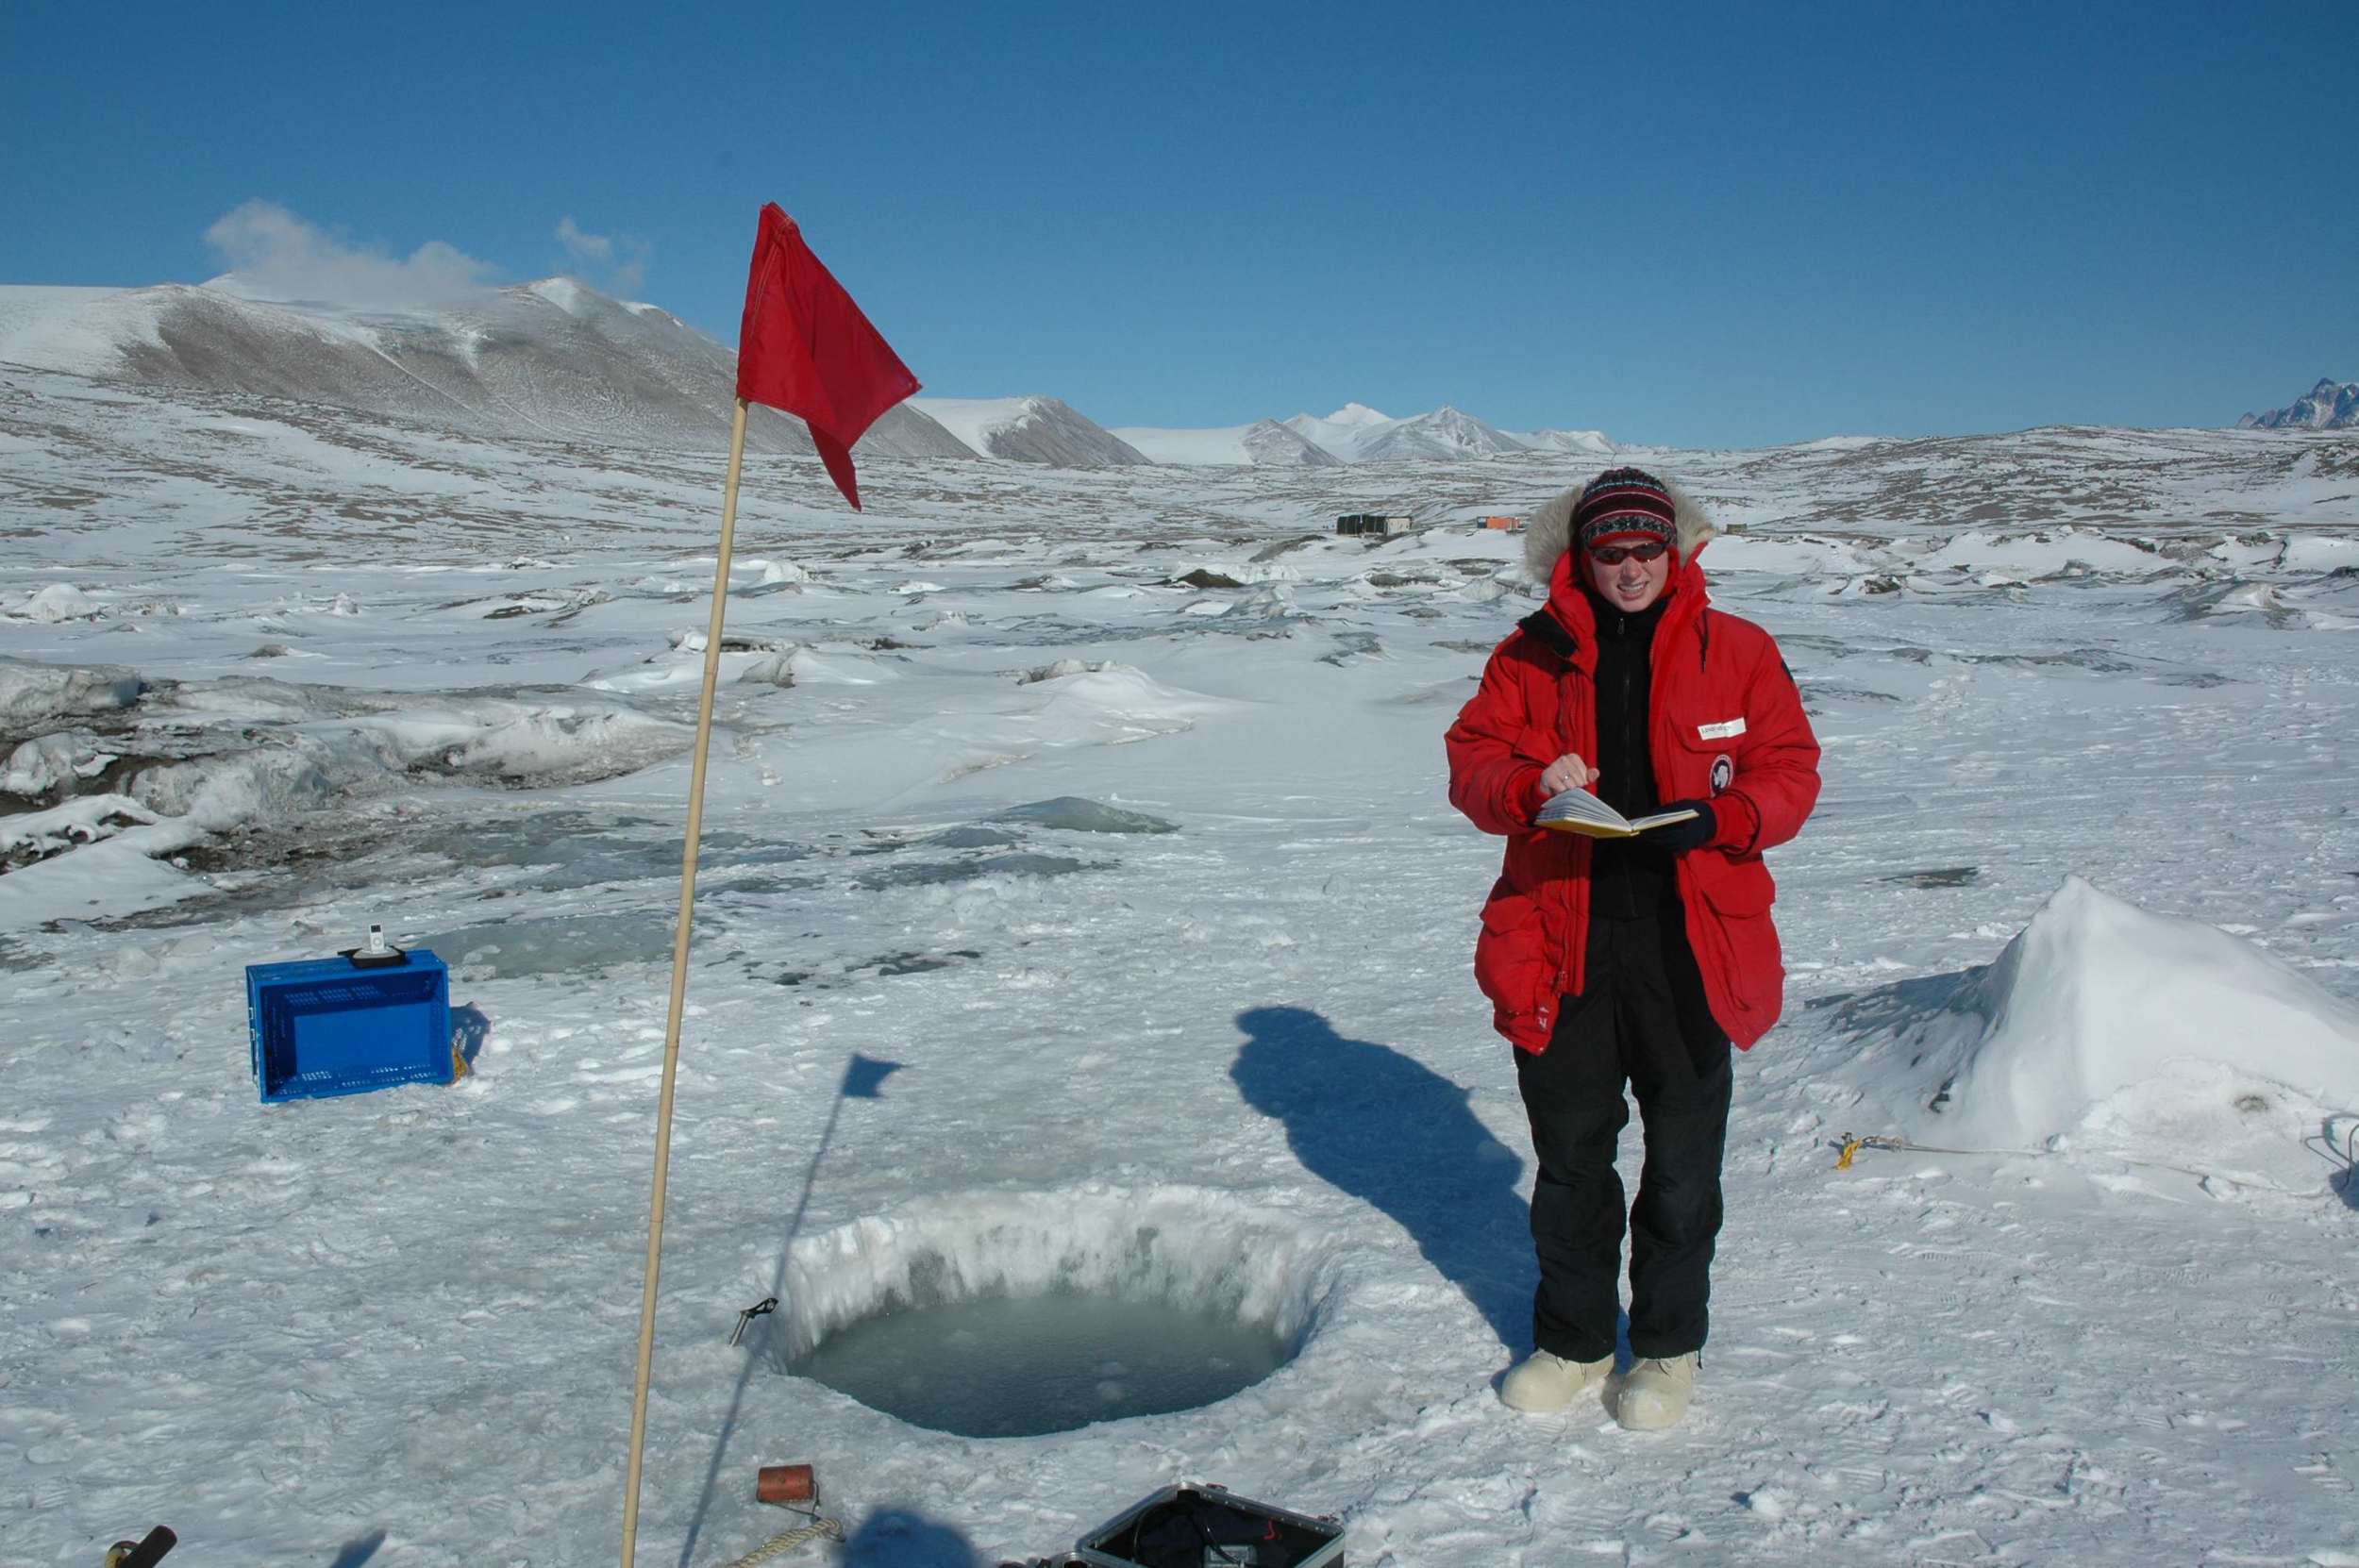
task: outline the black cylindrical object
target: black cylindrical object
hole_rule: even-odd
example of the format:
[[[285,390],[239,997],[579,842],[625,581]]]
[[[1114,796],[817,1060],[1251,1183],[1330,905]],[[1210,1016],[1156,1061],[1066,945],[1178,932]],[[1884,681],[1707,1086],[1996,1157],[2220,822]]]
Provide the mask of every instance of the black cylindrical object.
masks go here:
[[[150,1568],[160,1561],[177,1543],[176,1534],[168,1527],[159,1526],[151,1529],[146,1536],[137,1543],[120,1542],[110,1550],[108,1560],[109,1568]]]

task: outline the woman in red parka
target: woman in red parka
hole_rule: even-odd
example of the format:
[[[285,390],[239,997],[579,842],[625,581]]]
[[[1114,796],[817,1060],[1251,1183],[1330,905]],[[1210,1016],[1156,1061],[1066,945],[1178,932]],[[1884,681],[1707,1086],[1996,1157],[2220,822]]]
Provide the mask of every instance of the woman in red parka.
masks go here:
[[[1531,1221],[1542,1277],[1534,1306],[1535,1352],[1508,1374],[1501,1396],[1516,1410],[1557,1410],[1613,1372],[1624,1220],[1631,1233],[1630,1343],[1636,1363],[1614,1398],[1616,1418],[1632,1428],[1669,1426],[1685,1412],[1708,1327],[1709,1268],[1721,1218],[1720,1171],[1732,1085],[1732,1047],[1750,1047],[1782,1009],[1783,976],[1764,850],[1796,836],[1817,797],[1819,748],[1776,643],[1762,627],[1711,607],[1698,555],[1715,529],[1678,488],[1635,468],[1615,468],[1544,507],[1528,530],[1527,561],[1549,583],[1548,602],[1503,640],[1447,738],[1452,803],[1484,831],[1506,836],[1504,866],[1482,912],[1474,972],[1514,1054],[1538,1163]],[[1628,818],[1686,809],[1695,815],[1628,839],[1598,840],[1532,826],[1533,813],[1557,792],[1587,787]],[[1636,1202],[1626,1213],[1614,1146],[1628,1119],[1625,1082],[1637,1096],[1647,1145]]]

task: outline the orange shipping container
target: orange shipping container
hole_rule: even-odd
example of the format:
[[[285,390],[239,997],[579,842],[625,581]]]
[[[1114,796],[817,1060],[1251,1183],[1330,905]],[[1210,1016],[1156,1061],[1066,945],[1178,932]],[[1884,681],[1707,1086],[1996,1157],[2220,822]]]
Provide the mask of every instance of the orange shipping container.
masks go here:
[[[1495,515],[1485,517],[1482,521],[1485,529],[1514,530],[1522,527],[1523,520],[1519,517],[1508,515]]]

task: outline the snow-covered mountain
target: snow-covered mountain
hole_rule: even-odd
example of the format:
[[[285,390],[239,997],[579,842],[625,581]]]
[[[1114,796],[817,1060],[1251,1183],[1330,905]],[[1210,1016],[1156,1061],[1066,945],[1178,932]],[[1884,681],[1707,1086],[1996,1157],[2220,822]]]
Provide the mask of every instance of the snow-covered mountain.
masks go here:
[[[1256,465],[1338,466],[1342,460],[1284,425],[1266,418],[1248,425],[1209,428],[1116,427],[1112,433],[1158,463],[1221,466]]]
[[[1437,410],[1380,425],[1369,425],[1360,447],[1361,460],[1380,461],[1485,457],[1526,449],[1523,443],[1480,419],[1447,405]]]
[[[2359,382],[2337,383],[2322,377],[2309,392],[2283,409],[2242,415],[2237,427],[2334,429],[2359,428]]]
[[[1611,455],[1616,446],[1602,430],[1545,430],[1530,432],[1510,432],[1513,438],[1533,450],[1566,452],[1601,456]]]
[[[1393,417],[1354,400],[1323,418],[1303,412],[1282,423],[1291,428],[1341,457],[1340,448],[1351,448],[1364,439],[1367,431],[1397,423]]]
[[[471,435],[577,440],[621,446],[705,449],[726,446],[733,412],[734,352],[656,306],[621,302],[563,276],[481,293],[460,306],[393,310],[260,298],[233,274],[202,286],[170,285],[125,290],[0,288],[0,360],[137,385],[265,395],[407,420]],[[865,456],[970,457],[957,438],[915,411],[899,407],[878,421],[856,450]],[[748,425],[748,446],[755,451],[810,453],[811,442],[801,422],[758,408]]]
[[[233,273],[203,284],[122,289],[0,286],[0,362],[141,386],[264,396],[393,418],[472,436],[555,439],[641,448],[708,450],[725,446],[733,411],[734,351],[655,305],[616,300],[566,276],[481,292],[461,304],[396,309],[273,298]],[[1054,396],[915,398],[888,411],[855,448],[860,456],[995,458],[1057,466],[1151,463],[1317,467],[1355,462],[1454,459],[1531,450],[1605,454],[1612,446],[1600,431],[1506,432],[1451,407],[1400,419],[1354,401],[1330,414],[1206,429],[1137,427],[1109,432]],[[748,421],[749,450],[810,455],[812,449],[802,422],[758,407]]]
[[[1362,448],[1374,432],[1379,432],[1400,422],[1365,405],[1351,401],[1325,418],[1303,412],[1282,422],[1285,426],[1343,462],[1359,461]]]
[[[1343,462],[1460,459],[1534,450],[1604,453],[1613,447],[1599,431],[1546,431],[1526,435],[1509,433],[1449,405],[1416,416],[1395,418],[1355,401],[1324,417],[1302,412],[1284,422],[1284,426]]]
[[[910,406],[944,426],[978,455],[1067,467],[1148,463],[1151,459],[1053,396],[1022,396],[987,399],[921,397],[910,400]]]
[[[1244,425],[1203,428],[1118,427],[1113,432],[1158,463],[1219,466],[1319,466],[1370,462],[1454,460],[1532,451],[1604,456],[1616,448],[1600,430],[1505,431],[1450,406],[1414,416],[1397,418],[1353,401],[1324,417],[1301,412],[1282,422],[1266,419]]]

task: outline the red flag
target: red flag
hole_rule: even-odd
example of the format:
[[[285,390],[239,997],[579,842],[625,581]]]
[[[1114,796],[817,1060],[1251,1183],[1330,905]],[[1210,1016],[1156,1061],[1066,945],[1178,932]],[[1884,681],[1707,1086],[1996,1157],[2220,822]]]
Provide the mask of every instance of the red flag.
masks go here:
[[[881,414],[920,389],[920,384],[804,241],[797,225],[773,202],[761,209],[741,328],[736,395],[803,417],[829,475],[856,511],[861,505],[849,449]]]

